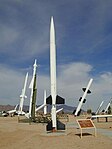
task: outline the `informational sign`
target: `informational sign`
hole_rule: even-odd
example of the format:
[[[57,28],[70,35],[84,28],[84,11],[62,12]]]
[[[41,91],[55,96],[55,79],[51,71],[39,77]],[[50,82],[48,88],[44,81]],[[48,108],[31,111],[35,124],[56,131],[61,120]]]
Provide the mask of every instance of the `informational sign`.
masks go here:
[[[89,128],[94,127],[94,125],[91,119],[85,119],[83,120],[77,120],[77,121],[79,124],[81,128]]]
[[[95,137],[96,135],[96,128],[94,124],[91,119],[78,119],[77,122],[79,126],[79,127],[81,130],[81,139],[82,137],[82,129],[90,129],[94,128],[95,132]]]

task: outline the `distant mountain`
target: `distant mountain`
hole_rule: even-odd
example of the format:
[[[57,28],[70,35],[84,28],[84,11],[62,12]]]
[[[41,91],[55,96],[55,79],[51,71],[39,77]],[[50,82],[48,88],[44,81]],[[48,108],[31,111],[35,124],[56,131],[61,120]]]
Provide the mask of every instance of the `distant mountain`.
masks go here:
[[[74,107],[66,105],[60,105],[58,106],[57,104],[57,110],[61,108],[63,108],[64,113],[73,113],[73,111],[77,108],[75,107]]]
[[[57,105],[57,110],[63,108],[63,112],[66,113],[71,113],[69,114],[73,113],[73,111],[77,108],[75,107],[74,107],[66,105]],[[0,111],[6,111],[14,109],[15,106],[9,105],[0,105]],[[24,104],[23,111],[27,112],[29,110],[29,106],[25,105]],[[51,105],[48,105],[48,109],[47,109],[49,113],[51,110]],[[42,111],[43,111],[43,109],[39,110]],[[41,105],[36,106],[38,107]],[[84,111],[83,109],[82,111]],[[18,107],[19,107],[19,106],[18,105]]]
[[[15,106],[9,105],[0,105],[0,111],[6,111],[14,109]]]
[[[66,113],[71,113],[75,110],[73,109],[76,109],[76,107],[74,107],[66,105],[57,105],[57,110],[61,108],[63,108],[63,111]],[[14,109],[15,106],[9,105],[0,105],[0,111],[6,111]],[[25,105],[24,104],[23,110],[26,112],[29,110],[29,106]],[[48,111],[49,113],[51,109],[51,105],[48,105]],[[38,107],[41,105],[36,106]],[[43,109],[42,108],[42,110],[43,110]]]
[[[56,108],[57,110],[63,108],[63,112],[66,113],[71,113],[75,110],[73,109],[76,109],[76,107],[74,107],[66,105],[57,105]],[[47,108],[48,114],[51,110],[51,105],[47,105]],[[43,107],[42,109],[39,111],[43,111]],[[41,105],[37,106],[38,107]]]

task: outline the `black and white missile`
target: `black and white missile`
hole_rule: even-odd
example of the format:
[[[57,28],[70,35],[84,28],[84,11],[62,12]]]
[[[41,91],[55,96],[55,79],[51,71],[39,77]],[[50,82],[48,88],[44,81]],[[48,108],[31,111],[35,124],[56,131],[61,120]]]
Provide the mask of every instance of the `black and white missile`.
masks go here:
[[[47,131],[51,131],[53,132],[62,128],[59,128],[59,124],[58,126],[59,122],[57,121],[56,114],[56,104],[64,104],[65,102],[65,100],[61,97],[57,95],[56,79],[56,52],[55,37],[55,31],[53,17],[51,17],[50,32],[50,73],[51,89],[51,95],[46,99],[46,103],[52,105],[51,112],[51,120],[52,118],[51,122],[48,123],[47,127]]]
[[[86,100],[85,98],[87,94],[91,93],[91,91],[89,89],[93,81],[93,79],[91,78],[86,88],[83,88],[84,93],[82,97],[80,97],[78,106],[76,110],[75,112],[74,110],[73,114],[76,116],[80,115],[82,104],[83,106],[83,102],[84,104]]]

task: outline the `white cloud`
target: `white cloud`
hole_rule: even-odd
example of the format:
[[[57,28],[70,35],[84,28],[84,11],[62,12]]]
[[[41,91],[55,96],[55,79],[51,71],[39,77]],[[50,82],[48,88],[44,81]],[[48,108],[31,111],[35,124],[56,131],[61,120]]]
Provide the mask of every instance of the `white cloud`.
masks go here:
[[[17,104],[17,103],[19,100],[19,96],[21,92],[22,83],[19,82],[22,82],[23,80],[22,76],[23,77],[21,73],[17,72],[14,70],[9,69],[9,68],[4,65],[5,66],[1,65],[0,66],[0,71],[1,69],[0,74],[0,104]]]
[[[63,94],[64,97],[65,95],[66,101],[67,104],[77,106],[78,100],[83,93],[82,91],[82,87],[86,87],[89,80],[91,76],[90,73],[92,70],[92,66],[88,65],[89,64],[78,62],[80,63],[76,62],[78,63],[73,62],[75,63],[71,63],[60,67],[59,72],[60,70],[58,81],[58,88],[59,92]]]
[[[81,81],[83,77],[83,80],[87,79],[90,72],[91,72],[92,68],[93,67],[85,63],[78,62],[74,62],[72,63],[60,66],[59,69],[59,74],[61,78],[62,76],[62,79],[66,79],[63,81],[71,84],[73,81],[74,80],[76,82],[80,80]]]

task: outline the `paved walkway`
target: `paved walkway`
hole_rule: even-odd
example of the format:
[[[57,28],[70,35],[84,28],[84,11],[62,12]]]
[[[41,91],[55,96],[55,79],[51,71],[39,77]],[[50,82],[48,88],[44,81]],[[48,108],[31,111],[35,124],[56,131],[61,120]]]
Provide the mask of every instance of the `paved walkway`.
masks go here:
[[[97,131],[97,132],[109,137],[112,138],[112,130],[110,130],[98,128]]]
[[[101,134],[110,138],[112,138],[112,130],[105,129],[97,128],[97,132]],[[68,122],[67,124],[67,128],[78,128],[78,124],[75,122],[70,123],[72,122]]]

